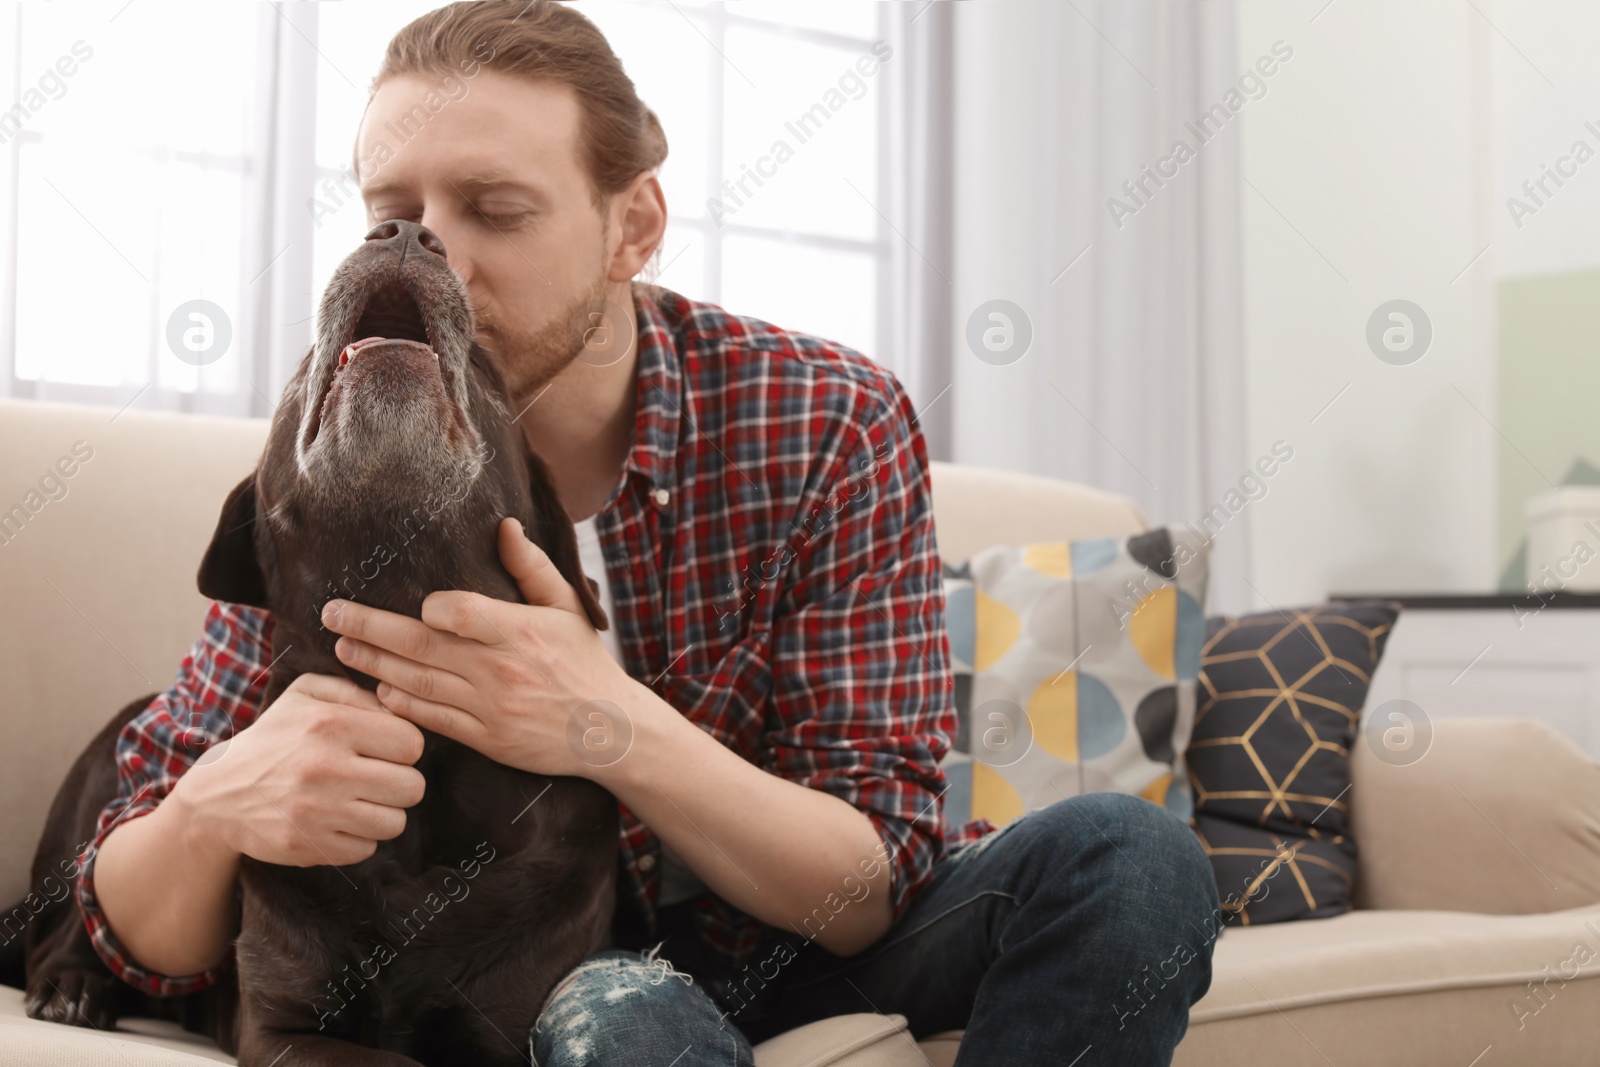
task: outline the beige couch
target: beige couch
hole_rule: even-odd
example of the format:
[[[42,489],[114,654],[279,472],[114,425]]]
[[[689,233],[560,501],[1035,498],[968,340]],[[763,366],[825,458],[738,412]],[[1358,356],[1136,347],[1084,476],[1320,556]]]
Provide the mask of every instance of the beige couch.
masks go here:
[[[1409,769],[1386,766],[1359,744],[1354,754],[1353,820],[1361,848],[1360,911],[1329,920],[1229,930],[1217,943],[1212,991],[1195,1009],[1175,1062],[1183,1067],[1210,1065],[1588,1065],[1600,1059],[1600,770],[1562,738],[1529,721],[1440,721],[1430,754]],[[65,483],[67,495],[46,504],[0,546],[0,663],[6,706],[0,728],[0,902],[16,901],[27,891],[28,865],[47,806],[70,760],[109,714],[133,696],[165,687],[198,631],[205,603],[194,588],[194,572],[227,489],[251,469],[263,441],[263,423],[0,401],[0,513],[11,510],[81,440],[94,452]],[[1145,520],[1127,500],[1059,482],[940,464],[933,472],[940,545],[952,562],[992,543],[1072,538],[1138,530]],[[26,1020],[17,991],[0,988],[0,1067],[57,1063],[127,1065],[232,1062],[169,1026],[134,1020],[112,1035]],[[859,1015],[806,1027],[759,1048],[761,1067],[947,1065],[954,1059],[954,1034],[912,1041],[898,1016]]]

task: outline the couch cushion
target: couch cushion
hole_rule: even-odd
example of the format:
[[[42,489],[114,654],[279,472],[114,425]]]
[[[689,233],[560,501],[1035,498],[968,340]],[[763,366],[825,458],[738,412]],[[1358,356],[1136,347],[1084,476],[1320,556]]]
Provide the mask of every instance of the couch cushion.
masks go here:
[[[1334,918],[1227,930],[1216,946],[1213,988],[1192,1011],[1190,1029],[1173,1063],[1179,1067],[1228,1067],[1251,1061],[1278,1065],[1358,1063],[1372,1067],[1463,1067],[1493,1045],[1498,1063],[1537,1063],[1547,1067],[1593,1063],[1588,1021],[1600,1015],[1600,906],[1547,915],[1489,916],[1448,912],[1354,912]],[[20,992],[0,987],[0,1067],[23,1067],[41,1063],[187,1065],[233,1061],[170,1024],[132,1019],[123,1025],[137,1032],[107,1035],[23,1019]],[[757,1048],[759,1067],[908,1067],[925,1062],[944,1067],[952,1062],[959,1034],[933,1035],[914,1048],[900,1016],[857,1015],[828,1020],[777,1037]]]
[[[863,1013],[830,1018],[789,1031],[760,1044],[754,1050],[757,1067],[924,1067],[925,1060],[908,1031],[905,1016]]]
[[[1356,1063],[1369,1067],[1467,1067],[1492,1044],[1493,1056],[1484,1063],[1540,1064],[1545,1067],[1594,1063],[1592,1020],[1600,1015],[1600,905],[1545,915],[1493,916],[1451,912],[1355,911],[1330,919],[1228,929],[1216,944],[1213,987],[1191,1011],[1190,1030],[1173,1061],[1177,1067],[1206,1067],[1254,1062],[1278,1065]]]
[[[208,1063],[236,1063],[206,1040],[163,1020],[124,1019],[117,1031],[108,1033],[33,1020],[24,1016],[22,991],[0,986],[0,1067],[39,1067],[46,1064],[79,1067],[200,1067]],[[905,1016],[862,1013],[828,1019],[792,1030],[755,1047],[756,1067],[922,1067],[927,1062],[908,1032]]]
[[[964,1031],[954,1030],[930,1035],[919,1042],[919,1049],[923,1055],[928,1067],[953,1067]]]
[[[1192,727],[1204,623],[1202,608],[1208,576],[1208,544],[1189,530],[1163,528],[1123,537],[994,546],[945,571],[946,602],[959,731],[943,767],[951,786],[945,802],[946,819],[955,826],[977,817],[1000,827],[1033,809],[1082,793],[1108,791],[1143,796],[1187,820],[1192,807],[1181,757]]]
[[[1600,905],[1547,915],[1493,916],[1447,912],[1356,911],[1328,919],[1228,929],[1215,946],[1213,987],[1191,1012],[1189,1029],[1173,1060],[1174,1067],[1237,1067],[1242,1064],[1306,1067],[1353,1064],[1369,1067],[1487,1067],[1502,1064],[1537,1064],[1541,1067],[1588,1067],[1595,1062],[1593,1020],[1600,1016]],[[931,1067],[950,1067],[962,1033],[954,1031],[925,1037],[920,1046]]]
[[[1351,785],[1350,754],[1367,691],[1399,612],[1397,603],[1360,602],[1209,620],[1200,678],[1200,702],[1186,759],[1195,790],[1195,829],[1210,857],[1223,903],[1245,925],[1310,917],[1325,918],[1350,910],[1357,868],[1357,847],[1348,827]]]
[[[125,1019],[116,1032],[104,1032],[29,1019],[24,1012],[22,991],[0,985],[0,1067],[196,1067],[217,1063],[232,1064],[236,1061],[219,1050],[208,1040],[186,1032],[171,1022],[146,1019]]]
[[[1191,1013],[1190,1031],[1176,1053],[1175,1067],[1230,1067],[1250,1062],[1323,1067],[1327,1063],[1359,1063],[1367,1067],[1465,1067],[1493,1045],[1493,1063],[1536,1063],[1544,1067],[1577,1067],[1594,1062],[1590,1020],[1600,1015],[1600,905],[1547,915],[1491,916],[1449,912],[1352,912],[1336,918],[1230,929],[1216,943],[1213,987]],[[917,1049],[909,1039],[902,1016],[855,1015],[820,1022],[772,1039],[756,1049],[759,1067],[893,1067],[952,1063],[959,1034],[931,1035]],[[0,1067],[45,1063],[193,1065],[231,1061],[168,1024],[137,1020],[129,1024],[189,1053],[154,1059],[148,1046],[130,1054],[127,1045],[150,1041],[136,1034],[104,1035],[21,1019],[21,993],[0,988]]]

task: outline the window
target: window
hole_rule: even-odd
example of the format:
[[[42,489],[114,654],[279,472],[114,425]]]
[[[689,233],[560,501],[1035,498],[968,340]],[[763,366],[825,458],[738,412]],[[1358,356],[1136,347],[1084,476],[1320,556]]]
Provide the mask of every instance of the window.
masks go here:
[[[111,21],[112,7],[93,12],[64,5],[17,5],[8,13],[7,87],[17,86],[15,98],[0,104],[0,141],[7,165],[0,203],[1,307],[0,361],[8,393],[113,403],[142,386],[154,394],[191,393],[201,387],[235,395],[249,388],[240,360],[188,361],[162,356],[163,311],[196,298],[237,308],[248,289],[246,187],[259,177],[250,149],[255,135],[252,88],[258,14],[254,5],[197,5],[180,18],[136,6]],[[183,54],[183,64],[149,63],[149,56]]]
[[[881,4],[811,2],[636,5],[612,2],[583,8],[607,35],[646,102],[662,117],[670,152],[661,175],[671,219],[663,246],[661,285],[791,329],[812,332],[874,354],[884,349],[878,334],[887,249],[878,212],[884,139],[880,135],[883,92],[855,66],[881,36]]]
[[[0,84],[18,87],[15,99],[0,103],[0,390],[15,396],[234,414],[267,414],[312,336],[316,300],[333,269],[366,231],[365,209],[348,179],[352,145],[370,84],[390,35],[433,2],[350,2],[321,4],[21,5],[0,18]],[[873,46],[883,35],[881,4],[809,2],[651,3],[606,0],[580,8],[600,26],[666,130],[670,152],[661,174],[670,212],[657,281],[686,295],[878,354],[884,346],[887,245],[882,215],[885,99]],[[151,63],[152,56],[182,56],[182,63]],[[229,347],[212,357],[220,333]]]

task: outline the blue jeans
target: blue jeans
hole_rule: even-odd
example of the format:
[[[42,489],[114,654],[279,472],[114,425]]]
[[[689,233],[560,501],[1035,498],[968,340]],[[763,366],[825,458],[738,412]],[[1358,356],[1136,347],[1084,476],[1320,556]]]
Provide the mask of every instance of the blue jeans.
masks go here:
[[[1100,792],[1064,800],[1034,812],[942,859],[890,932],[855,957],[838,958],[808,940],[774,931],[756,953],[770,979],[723,972],[681,927],[648,953],[611,950],[586,959],[551,993],[535,1024],[531,1049],[537,1067],[623,1064],[660,1067],[753,1064],[751,1044],[796,1026],[835,1015],[863,1012],[903,1013],[914,1036],[965,1028],[956,1065],[1166,1065],[1186,1030],[1189,1009],[1210,987],[1212,945],[1224,924],[1211,867],[1192,831],[1177,817],[1141,798]],[[663,908],[663,931],[675,926],[679,911]]]

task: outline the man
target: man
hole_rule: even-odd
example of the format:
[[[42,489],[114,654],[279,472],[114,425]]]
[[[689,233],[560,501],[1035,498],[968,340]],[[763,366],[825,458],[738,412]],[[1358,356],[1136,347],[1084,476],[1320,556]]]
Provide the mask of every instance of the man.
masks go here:
[[[820,1017],[860,1011],[904,1012],[916,1034],[966,1027],[961,1062],[1166,1064],[1208,982],[1215,889],[1204,853],[1182,822],[1142,799],[1099,794],[1060,802],[1001,829],[942,827],[940,768],[954,724],[926,452],[909,399],[894,377],[859,353],[633,282],[662,242],[667,210],[655,172],[666,156],[666,138],[597,30],[571,7],[498,1],[433,11],[397,34],[376,80],[355,148],[370,222],[404,218],[432,229],[470,289],[486,349],[505,375],[530,444],[552,471],[562,503],[595,542],[589,564],[615,625],[602,639],[546,557],[509,520],[501,526],[501,557],[528,601],[520,606],[449,591],[431,596],[419,621],[336,600],[325,613],[343,663],[383,680],[375,697],[336,677],[304,677],[268,709],[258,708],[273,645],[266,613],[218,603],[176,682],[119,739],[120,798],[108,808],[78,896],[97,947],[122,978],[157,993],[199,989],[230,967],[238,857],[299,865],[356,863],[399,832],[420,791],[420,725],[529,772],[587,776],[615,793],[624,811],[617,948],[583,962],[542,1004],[529,1049],[538,1064],[751,1064],[750,1043]],[[196,724],[230,740],[226,762],[196,761],[181,739]],[[397,147],[383,138],[410,120],[418,131]],[[569,737],[602,732],[604,754]]]

